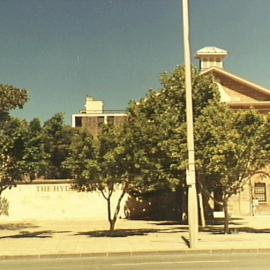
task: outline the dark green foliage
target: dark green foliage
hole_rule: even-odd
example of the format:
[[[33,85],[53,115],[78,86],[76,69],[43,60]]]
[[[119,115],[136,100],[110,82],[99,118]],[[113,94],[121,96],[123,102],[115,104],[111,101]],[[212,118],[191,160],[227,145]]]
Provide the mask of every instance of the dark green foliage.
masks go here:
[[[76,132],[76,130],[64,124],[64,116],[62,113],[58,113],[52,117],[52,118],[45,122],[42,128],[41,133],[41,140],[43,144],[45,154],[48,156],[46,160],[47,164],[46,169],[44,173],[45,178],[52,179],[68,178],[69,176],[68,172],[61,165],[67,156],[69,146],[71,142],[72,138]]]
[[[28,126],[27,133],[24,140],[24,152],[21,161],[19,162],[22,172],[27,179],[31,180],[35,179],[44,175],[48,166],[48,161],[49,155],[45,152],[43,139],[42,134],[42,125],[38,119],[33,119]]]
[[[24,89],[15,88],[14,86],[8,85],[0,85],[0,112],[8,112],[11,110],[18,108],[22,109],[24,105],[28,100],[28,94],[26,90]]]
[[[162,75],[161,80],[162,87],[160,91],[150,91],[148,95],[143,99],[136,103],[131,103],[129,109],[128,122],[125,133],[124,138],[130,142],[126,145],[132,145],[129,152],[133,155],[135,167],[135,174],[143,181],[140,190],[146,189],[150,190],[165,189],[174,189],[181,185],[185,179],[187,150],[186,151],[185,98],[184,69],[179,67],[172,73],[166,73]],[[194,112],[195,119],[199,116],[204,108],[211,104],[219,101],[219,95],[215,85],[210,76],[200,76],[197,70],[193,69],[193,90]]]
[[[0,164],[1,168],[0,177],[1,181],[0,190],[1,195],[2,191],[15,185],[16,184],[16,180],[20,180],[23,176],[20,164],[20,162],[22,159],[25,147],[25,139],[27,132],[27,122],[19,120],[14,118],[10,118],[9,120],[1,123],[0,134]]]
[[[115,129],[110,126],[104,126],[103,131],[95,142],[86,130],[83,130],[74,136],[71,144],[68,158],[63,162],[63,166],[67,169],[69,169],[76,182],[75,187],[76,188],[81,191],[96,191],[100,192],[107,203],[108,220],[110,224],[110,231],[114,230],[120,209],[120,205],[124,196],[127,192],[132,181],[132,178],[128,178],[126,171],[127,164],[122,160],[124,148],[119,143],[121,128]],[[115,208],[116,209],[112,209],[112,198],[117,190],[120,192]]]
[[[11,117],[9,115],[9,111],[18,108],[22,108],[27,101],[28,97],[27,91],[23,89],[19,89],[9,85],[0,85],[0,168],[1,166],[0,175],[0,196],[5,189],[10,188],[16,184],[15,181],[22,177],[21,169],[18,162],[22,159],[25,143],[25,137],[27,133],[27,123]]]
[[[242,111],[234,111],[230,109],[224,104],[216,104],[205,109],[200,117],[197,119],[195,127],[196,135],[196,145],[197,177],[204,191],[208,191],[209,194],[212,191],[219,190],[221,197],[219,203],[223,204],[225,216],[225,232],[228,233],[228,202],[232,195],[239,193],[243,187],[253,175],[264,169],[265,166],[269,164],[270,158],[270,140],[268,135],[270,131],[270,117],[252,110]]]
[[[220,103],[218,91],[211,77],[199,75],[198,71],[193,69],[192,74],[193,107],[195,132],[195,150],[197,181],[208,194],[217,189],[221,190],[223,198],[221,202],[226,212],[229,198],[240,191],[248,179],[269,162],[269,118],[254,111],[236,112],[231,110],[224,104]],[[132,160],[131,165],[134,175],[139,180],[134,188],[139,192],[158,190],[175,189],[185,184],[185,177],[187,165],[186,128],[185,118],[186,114],[184,76],[184,68],[178,68],[172,73],[164,74],[161,78],[162,89],[158,91],[150,91],[146,97],[138,102],[130,103],[128,119],[123,136],[122,145],[125,141],[126,156]]]
[[[76,188],[83,190],[89,190],[89,186],[88,183],[91,178],[89,178],[89,173],[87,169],[89,167],[89,163],[91,163],[95,157],[96,154],[93,139],[87,130],[82,129],[77,131],[79,132],[73,136],[68,150],[68,154],[66,160],[62,163],[62,167],[70,171],[71,176],[76,180]]]
[[[28,100],[28,92],[24,89],[20,89],[10,85],[4,85],[0,84],[0,122],[3,122],[8,120],[10,111],[19,108],[17,109],[22,109],[24,105]]]

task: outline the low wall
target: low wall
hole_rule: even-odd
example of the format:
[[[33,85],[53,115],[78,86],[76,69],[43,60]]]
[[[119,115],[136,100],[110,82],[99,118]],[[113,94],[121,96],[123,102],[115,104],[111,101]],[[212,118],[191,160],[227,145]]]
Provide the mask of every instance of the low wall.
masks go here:
[[[9,201],[9,216],[1,216],[0,219],[15,220],[34,220],[67,219],[88,219],[103,220],[107,219],[107,205],[106,201],[99,192],[79,192],[72,189],[72,181],[54,181],[49,180],[45,182],[37,182],[33,184],[20,184],[9,190],[5,190],[1,196],[4,197]],[[121,190],[117,190],[112,199],[112,206],[115,207],[118,198],[120,194]],[[124,206],[128,196],[125,196],[122,202],[119,216],[124,218]]]

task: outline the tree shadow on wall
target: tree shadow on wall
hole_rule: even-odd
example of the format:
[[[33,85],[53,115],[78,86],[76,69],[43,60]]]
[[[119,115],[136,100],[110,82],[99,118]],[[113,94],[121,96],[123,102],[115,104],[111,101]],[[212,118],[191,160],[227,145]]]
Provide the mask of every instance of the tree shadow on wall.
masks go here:
[[[27,229],[38,228],[39,226],[31,224],[32,223],[6,223],[4,224],[0,224],[0,230],[18,230]]]
[[[140,194],[134,193],[129,196],[125,204],[125,210],[124,208],[126,218],[133,220],[141,220],[164,221],[175,221],[177,222],[185,211],[186,202],[185,201],[185,197],[183,194],[184,190],[180,189],[181,190],[173,191],[165,190],[150,192],[144,194]]]

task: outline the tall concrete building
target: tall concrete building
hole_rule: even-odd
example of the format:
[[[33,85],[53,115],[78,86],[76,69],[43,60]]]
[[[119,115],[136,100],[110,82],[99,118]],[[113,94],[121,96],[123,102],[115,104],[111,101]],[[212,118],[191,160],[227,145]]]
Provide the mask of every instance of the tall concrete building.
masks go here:
[[[86,97],[85,110],[80,111],[80,113],[72,115],[72,127],[81,128],[87,128],[94,137],[98,136],[102,129],[103,125],[110,124],[117,126],[122,125],[126,118],[126,113],[123,111],[108,111],[104,110],[104,105],[103,101],[95,100],[91,97]]]

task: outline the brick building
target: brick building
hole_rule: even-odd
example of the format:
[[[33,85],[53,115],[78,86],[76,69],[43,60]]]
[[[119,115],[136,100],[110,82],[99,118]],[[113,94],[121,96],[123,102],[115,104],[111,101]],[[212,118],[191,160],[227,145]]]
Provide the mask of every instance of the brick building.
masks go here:
[[[83,128],[87,128],[94,137],[97,137],[101,130],[104,124],[111,124],[115,126],[119,126],[125,121],[126,117],[126,113],[123,111],[104,111],[104,105],[103,101],[94,100],[92,97],[86,97],[85,110],[79,112],[81,113],[72,115],[72,127]]]
[[[239,110],[252,108],[257,110],[260,112],[265,114],[270,112],[270,90],[249,81],[229,72],[224,69],[224,60],[228,54],[225,50],[214,47],[206,47],[196,52],[196,58],[199,59],[201,74],[212,74],[218,87],[222,102],[227,102],[232,109]],[[231,215],[247,215],[270,214],[270,179],[267,175],[267,173],[261,173],[256,175],[247,183],[242,192],[232,197],[229,207]],[[269,171],[267,168],[265,172]]]

